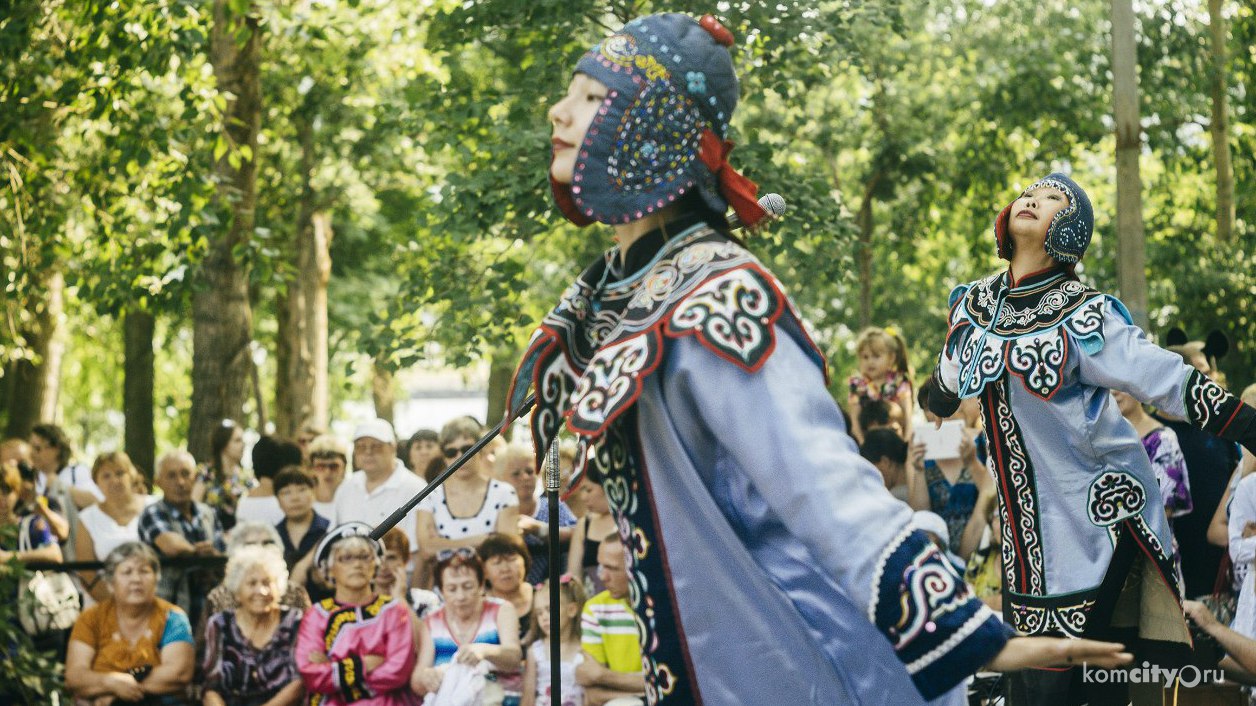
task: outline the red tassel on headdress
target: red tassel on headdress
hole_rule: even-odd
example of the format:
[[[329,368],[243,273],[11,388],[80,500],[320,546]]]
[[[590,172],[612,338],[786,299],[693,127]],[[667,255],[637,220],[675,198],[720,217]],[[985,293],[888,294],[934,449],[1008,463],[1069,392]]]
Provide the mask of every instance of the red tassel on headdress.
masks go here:
[[[722,141],[712,130],[708,129],[703,132],[700,142],[698,156],[717,178],[720,192],[729,203],[740,221],[748,228],[753,228],[767,213],[756,201],[758,186],[751,180],[737,172],[729,163],[727,157],[735,145],[730,141]]]

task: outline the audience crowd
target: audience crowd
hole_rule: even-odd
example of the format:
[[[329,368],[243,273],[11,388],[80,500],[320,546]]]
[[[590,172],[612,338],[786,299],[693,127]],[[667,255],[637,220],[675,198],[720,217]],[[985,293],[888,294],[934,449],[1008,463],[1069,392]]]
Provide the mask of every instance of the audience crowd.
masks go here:
[[[76,463],[68,434],[54,424],[37,424],[27,438],[0,443],[0,561],[47,564],[71,560],[96,565],[73,572],[42,572],[64,578],[34,601],[23,626],[43,648],[57,650],[65,662],[65,686],[79,703],[295,705],[309,700],[324,704],[549,704],[551,640],[560,640],[563,704],[644,704],[645,691],[635,618],[629,606],[625,550],[599,482],[584,482],[559,508],[561,556],[548,556],[548,505],[540,496],[531,447],[494,440],[377,542],[370,531],[479,440],[486,430],[477,420],[461,416],[437,431],[422,428],[400,443],[392,425],[381,418],[362,422],[347,441],[307,425],[291,441],[263,435],[253,444],[246,469],[245,429],[227,419],[211,432],[211,457],[200,465],[186,451],[170,450],[156,461],[151,485],[124,452],[101,453],[89,467]],[[873,327],[856,340],[858,368],[849,378],[850,432],[862,454],[882,474],[886,489],[915,509],[914,519],[996,612],[1002,605],[1001,526],[995,483],[988,469],[979,407],[968,400],[951,420],[936,420],[913,380],[902,335]],[[1180,553],[1180,581],[1191,618],[1235,655],[1227,664],[1237,671],[1256,667],[1256,459],[1116,392],[1112,400],[1138,433],[1155,468]],[[1189,362],[1212,375],[1211,362],[1190,343],[1175,349]],[[565,478],[575,462],[574,444],[560,453]],[[556,588],[545,581],[554,560],[565,570]],[[550,615],[550,590],[558,590],[561,614]],[[1256,404],[1255,384],[1242,395]]]

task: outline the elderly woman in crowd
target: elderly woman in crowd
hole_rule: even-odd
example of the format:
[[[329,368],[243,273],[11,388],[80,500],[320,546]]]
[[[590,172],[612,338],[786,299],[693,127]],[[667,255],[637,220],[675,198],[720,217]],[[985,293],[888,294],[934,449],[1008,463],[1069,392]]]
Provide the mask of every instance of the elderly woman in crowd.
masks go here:
[[[337,489],[344,480],[348,463],[348,448],[340,439],[331,435],[323,435],[314,439],[308,446],[309,468],[316,480],[314,510],[327,519],[334,519],[334,500]]]
[[[187,615],[178,607],[156,596],[160,569],[157,554],[141,542],[127,542],[116,547],[106,558],[104,574],[110,585],[110,597],[83,612],[73,626],[65,663],[65,686],[82,703],[103,706],[117,701],[153,704],[181,704],[194,672],[194,644]]]
[[[422,428],[414,432],[407,442],[406,449],[407,465],[412,472],[430,482],[431,478],[426,476],[427,470],[433,463],[442,457],[438,434],[434,430]]]
[[[426,559],[432,559],[439,551],[464,547],[474,549],[492,532],[517,533],[519,500],[513,487],[492,478],[491,460],[486,450],[477,454],[457,473],[418,505],[417,518],[417,532],[420,551]],[[446,424],[440,432],[441,449],[446,461],[453,461],[470,449],[483,434],[482,425],[468,417],[460,417]]]
[[[438,691],[451,663],[455,662],[474,666],[485,660],[497,675],[518,675],[523,655],[519,640],[519,621],[517,613],[512,603],[484,595],[485,574],[483,565],[476,553],[467,547],[443,552],[439,555],[435,570],[436,584],[445,602],[444,606],[428,615],[425,619],[434,643],[434,653],[416,669],[411,681],[413,689],[419,693]],[[504,706],[518,705],[520,697],[516,694],[505,693]]]
[[[152,498],[137,491],[139,473],[126,453],[117,451],[98,455],[91,470],[92,480],[104,495],[104,500],[79,511],[76,547],[76,559],[81,562],[104,561],[112,550],[123,543],[139,541],[138,529],[139,515]],[[92,599],[99,602],[109,596],[109,583],[99,580],[96,571],[83,569],[79,574]]]
[[[280,599],[287,585],[287,570],[281,552],[274,547],[246,546],[234,552],[227,564],[224,585],[233,595],[238,608],[217,612],[208,620],[203,665],[204,679],[203,706],[295,706],[304,694],[304,686],[297,669],[293,653],[302,616],[301,610],[281,605]]]
[[[273,526],[260,522],[249,521],[238,524],[229,536],[226,555],[231,558],[240,550],[246,547],[260,547],[278,552],[282,560],[282,544],[277,529]],[[237,608],[236,593],[225,580],[211,591],[206,599],[207,615]],[[285,570],[284,588],[280,595],[280,604],[303,613],[310,605],[309,595],[302,586],[287,581],[287,574]]]
[[[371,528],[364,523],[352,522],[336,527],[321,541],[315,552],[315,565],[326,574],[336,595],[309,608],[301,624],[296,647],[297,665],[311,696],[326,706],[354,703],[360,706],[389,706],[419,703],[408,686],[416,659],[414,615],[403,600],[378,594],[372,586],[384,554],[379,544],[368,536]]]

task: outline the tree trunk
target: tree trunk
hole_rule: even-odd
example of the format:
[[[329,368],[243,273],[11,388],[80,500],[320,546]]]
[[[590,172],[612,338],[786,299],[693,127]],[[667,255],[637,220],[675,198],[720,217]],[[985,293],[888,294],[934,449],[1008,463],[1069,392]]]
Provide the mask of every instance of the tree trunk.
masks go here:
[[[1211,43],[1212,64],[1211,85],[1212,113],[1210,123],[1216,178],[1216,202],[1217,240],[1223,244],[1232,241],[1235,216],[1234,177],[1229,140],[1227,43],[1228,31],[1222,9],[1222,0],[1208,0]]]
[[[256,154],[261,115],[259,63],[260,33],[256,16],[233,17],[227,0],[215,0],[211,44],[211,57],[218,89],[228,96],[222,130],[231,147],[214,166],[218,184],[217,203],[224,215],[225,230],[211,236],[204,260],[197,271],[193,299],[193,388],[188,441],[189,450],[201,461],[208,461],[211,430],[224,418],[240,419],[245,401],[251,393],[252,362],[250,352],[252,314],[249,299],[247,272],[235,258],[234,249],[248,241],[254,229],[256,197]]]
[[[858,241],[856,249],[856,258],[858,271],[859,305],[858,317],[860,329],[872,326],[873,254],[872,244],[874,227],[873,214],[874,191],[882,177],[879,172],[870,178],[865,186],[856,220],[858,231]]]
[[[45,296],[30,298],[28,305],[31,316],[29,326],[22,332],[29,356],[10,363],[6,374],[9,378],[7,403],[8,415],[5,436],[26,438],[34,424],[56,421],[56,400],[64,341],[60,334],[63,305],[64,280],[60,272],[53,271],[44,282],[32,281]]]
[[[124,328],[124,382],[125,450],[151,487],[153,479],[155,455],[154,406],[154,338],[155,320],[151,313],[133,306],[125,313]]]
[[[395,406],[394,377],[393,372],[383,366],[380,361],[376,360],[373,365],[372,388],[373,401],[377,417],[387,420],[389,423],[393,423]]]
[[[514,371],[517,357],[513,352],[495,354],[492,359],[488,381],[487,404],[485,419],[487,426],[492,427],[502,420],[507,406],[507,396]],[[510,425],[503,431],[503,435],[509,440]]]
[[[296,277],[288,283],[286,296],[281,300],[279,366],[277,380],[276,419],[277,433],[292,437],[303,423],[309,423],[319,428],[327,428],[329,403],[327,290],[331,271],[330,247],[333,236],[330,213],[320,209],[319,196],[311,182],[317,163],[317,148],[312,120],[308,114],[298,114],[297,130],[301,153],[302,194],[298,212],[294,245]]]
[[[1112,64],[1114,87],[1114,114],[1116,130],[1117,202],[1117,264],[1118,286],[1122,300],[1134,318],[1134,323],[1145,329],[1149,328],[1145,259],[1144,227],[1141,211],[1141,185],[1139,169],[1139,154],[1141,146],[1141,132],[1139,116],[1136,48],[1132,0],[1112,0]]]

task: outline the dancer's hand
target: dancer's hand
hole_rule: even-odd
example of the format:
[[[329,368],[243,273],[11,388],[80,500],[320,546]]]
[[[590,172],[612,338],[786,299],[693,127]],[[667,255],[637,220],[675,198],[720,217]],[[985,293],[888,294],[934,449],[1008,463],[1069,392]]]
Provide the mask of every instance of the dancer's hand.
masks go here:
[[[1209,608],[1204,604],[1200,602],[1187,600],[1182,602],[1185,614],[1200,628],[1206,631],[1213,625],[1219,622]]]
[[[1125,651],[1122,644],[1083,639],[1054,638],[1050,637],[1017,637],[1010,639],[1002,651],[987,665],[987,669],[1002,672],[1033,668],[1079,666],[1084,664],[1103,669],[1110,669],[1130,663],[1133,659],[1133,655]]]

